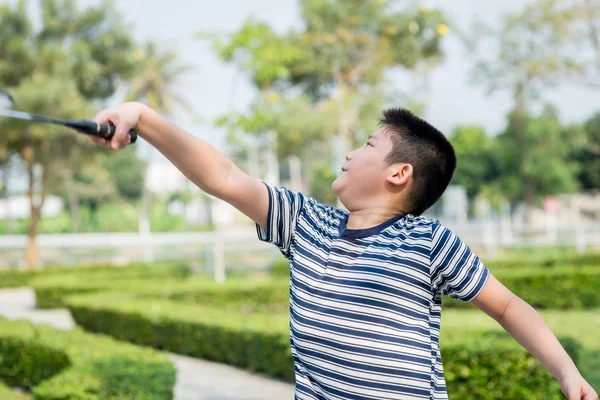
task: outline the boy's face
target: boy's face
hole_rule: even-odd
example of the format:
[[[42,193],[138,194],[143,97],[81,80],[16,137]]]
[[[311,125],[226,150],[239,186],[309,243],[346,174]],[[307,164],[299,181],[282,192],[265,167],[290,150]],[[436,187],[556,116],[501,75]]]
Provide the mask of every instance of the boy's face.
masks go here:
[[[385,158],[392,149],[392,141],[385,128],[381,128],[370,136],[363,146],[354,150],[346,155],[346,160],[338,177],[332,184],[332,190],[348,210],[352,211],[383,206],[389,195],[387,177],[394,174],[394,170],[398,167],[387,165]]]

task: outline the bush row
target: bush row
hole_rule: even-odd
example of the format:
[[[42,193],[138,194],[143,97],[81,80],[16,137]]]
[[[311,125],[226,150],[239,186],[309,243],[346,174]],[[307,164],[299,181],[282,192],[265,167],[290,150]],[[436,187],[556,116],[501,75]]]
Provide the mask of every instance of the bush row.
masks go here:
[[[600,268],[575,268],[571,271],[561,268],[557,271],[545,273],[533,271],[516,274],[497,274],[498,280],[514,293],[535,308],[544,309],[586,309],[600,307]],[[449,298],[443,298],[443,307],[459,308],[470,307],[469,304]]]
[[[479,334],[472,333],[458,344],[445,348],[442,342],[442,356],[447,386],[450,398],[491,400],[502,399],[533,399],[560,400],[564,399],[559,383],[535,357],[521,348],[504,331],[492,331]],[[562,345],[576,363],[579,361],[580,345],[572,339],[568,338],[559,338]]]
[[[105,293],[68,298],[67,304],[78,324],[92,331],[106,333],[119,339],[242,367],[287,380],[293,381],[293,363],[289,346],[288,315],[243,314],[205,307],[187,305],[166,300],[154,301],[136,299],[130,296]],[[497,332],[489,334],[477,333],[467,339],[463,332],[464,341],[445,346],[442,342],[442,353],[449,393],[455,398],[479,398],[484,399],[529,398],[560,399],[560,387],[540,363],[503,332],[506,337],[498,337]],[[570,340],[561,340],[576,361],[578,345]]]
[[[180,278],[184,278],[191,275],[191,269],[186,263],[176,262],[161,262],[149,264],[139,263],[134,263],[124,266],[98,265],[89,266],[89,265],[70,267],[61,266],[49,267],[37,270],[20,270],[16,269],[0,270],[0,288],[17,287],[28,286],[33,280],[44,279],[63,279],[67,277],[78,277],[87,280],[107,279],[108,278],[120,279],[125,278],[137,278],[141,279],[165,277]]]
[[[166,356],[153,350],[138,347],[103,336],[86,333],[77,328],[69,332],[58,331],[46,326],[38,326],[22,321],[11,321],[0,319],[0,379],[9,385],[29,388],[36,400],[88,399],[138,399],[169,400],[173,398],[173,389],[175,382],[175,369]]]
[[[293,366],[289,341],[287,314],[271,315],[243,313],[217,309],[209,307],[193,306],[166,300],[156,301],[137,299],[132,295],[120,293],[103,293],[91,295],[66,298],[66,303],[78,325],[90,331],[108,334],[118,339],[186,355],[220,362],[267,374],[274,377],[293,380]]]
[[[568,265],[572,265],[576,266],[585,265],[600,267],[600,252],[588,252],[583,254],[579,254],[571,252],[560,251],[559,253],[544,250],[544,253],[540,255],[533,251],[524,250],[518,251],[513,255],[508,257],[490,260],[484,260],[485,264],[491,269],[495,271],[509,269],[539,267],[545,268],[558,267]]]
[[[52,308],[64,306],[63,299],[68,296],[106,291],[121,292],[137,295],[136,297],[152,299],[163,298],[189,303],[232,309],[274,312],[287,310],[289,294],[289,281],[285,279],[236,279],[228,280],[226,284],[217,284],[210,278],[199,276],[184,279],[164,278],[153,278],[142,279],[123,277],[115,280],[116,276],[91,280],[85,276],[65,276],[45,277],[31,280],[30,285],[35,289],[38,307],[43,308]]]

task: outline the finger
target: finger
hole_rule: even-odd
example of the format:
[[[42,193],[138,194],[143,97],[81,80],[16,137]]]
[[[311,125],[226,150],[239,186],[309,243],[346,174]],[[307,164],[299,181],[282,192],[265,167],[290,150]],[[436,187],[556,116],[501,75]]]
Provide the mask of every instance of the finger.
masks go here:
[[[118,123],[119,119],[119,114],[115,108],[108,108],[100,111],[93,119],[94,122],[104,124],[113,123],[111,124],[115,125]]]
[[[112,139],[110,144],[112,149],[118,149],[126,147],[130,141],[128,132],[130,128],[124,124],[115,124],[115,133]]]
[[[582,400],[597,400],[599,399],[598,395],[591,386],[586,385],[585,387],[584,387]]]

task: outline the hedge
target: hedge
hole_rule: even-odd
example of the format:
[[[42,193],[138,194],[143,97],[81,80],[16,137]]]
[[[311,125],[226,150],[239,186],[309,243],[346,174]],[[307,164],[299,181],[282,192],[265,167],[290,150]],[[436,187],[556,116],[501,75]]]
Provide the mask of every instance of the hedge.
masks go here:
[[[100,265],[85,265],[73,267],[59,266],[45,268],[37,270],[22,270],[14,269],[0,270],[0,288],[19,287],[28,286],[32,280],[48,278],[59,278],[69,276],[85,276],[89,279],[93,278],[116,277],[139,278],[144,279],[150,277],[165,277],[184,278],[191,275],[191,269],[187,264],[178,262],[159,262],[151,264],[135,263],[124,266]]]
[[[480,335],[476,334],[467,335],[464,341],[471,339],[469,344],[464,343],[458,344],[445,348],[443,341],[441,344],[444,369],[448,393],[450,398],[491,400],[500,399],[528,399],[563,400],[564,396],[561,391],[559,383],[534,356],[520,348],[505,332],[491,331]],[[571,338],[560,338],[561,343],[576,364],[579,359],[580,345]]]
[[[33,287],[36,293],[36,300],[38,308],[54,308],[63,306],[62,300],[65,296],[103,291],[118,287],[128,291],[134,288],[149,285],[158,287],[167,283],[171,285],[187,281],[191,275],[191,270],[187,265],[179,263],[160,263],[158,264],[135,264],[125,267],[91,268],[75,269],[76,273],[60,273],[35,275],[29,279],[28,285]]]
[[[77,323],[89,330],[106,333],[123,340],[242,367],[278,378],[293,381],[293,363],[289,346],[288,315],[243,314],[197,306],[188,306],[170,301],[162,300],[153,302],[134,298],[130,296],[106,293],[68,298],[67,303]],[[504,332],[481,333],[475,331],[471,337],[467,331],[461,331],[460,340],[440,343],[450,398],[513,399],[560,399],[560,387],[540,362],[522,348]],[[579,345],[568,338],[561,340],[573,358],[577,361]]]
[[[211,279],[200,276],[184,279],[163,278],[133,279],[126,278],[116,279],[112,276],[104,279],[98,278],[90,281],[89,277],[72,275],[65,277],[61,276],[37,279],[30,282],[36,293],[36,299],[39,308],[55,308],[64,306],[63,299],[69,296],[103,291],[122,292],[134,294],[138,297],[150,299],[164,298],[189,303],[233,309],[272,312],[284,312],[288,310],[289,284],[288,279],[238,279],[228,280],[225,285],[216,283]]]
[[[196,304],[225,309],[233,309],[249,311],[276,312],[289,312],[289,280],[277,280],[248,280],[236,281],[221,285],[213,283],[200,285],[192,288],[179,287],[175,286],[168,292],[161,293],[169,299],[190,304]],[[141,291],[138,297],[145,298],[155,297],[157,293],[147,290],[146,292]]]
[[[515,255],[509,257],[489,260],[483,260],[487,266],[496,271],[508,269],[539,267],[546,268],[557,267],[567,265],[576,265],[574,266],[586,265],[600,267],[600,252],[587,252],[583,254],[562,251],[558,254],[530,255],[532,252]]]
[[[496,275],[499,281],[515,294],[534,307],[540,309],[588,309],[600,306],[600,268],[587,267],[581,268],[560,267],[562,268],[551,269],[545,272],[538,269],[517,271],[506,273],[500,273]],[[442,306],[460,308],[469,307],[471,304],[444,297]]]
[[[289,314],[255,314],[221,310],[209,307],[189,305],[167,300],[153,301],[141,299],[136,299],[133,295],[108,293],[66,298],[66,303],[78,325],[90,331],[104,333],[119,339],[177,353],[242,367],[252,371],[261,372],[277,378],[292,380],[294,375],[292,358],[289,343]]]
[[[31,389],[35,400],[54,400],[137,399],[168,400],[172,399],[176,373],[175,368],[164,354],[148,349],[117,341],[106,336],[87,333],[78,328],[70,331],[58,331],[46,326],[37,326],[28,322],[0,319],[0,379],[11,385],[15,385]]]

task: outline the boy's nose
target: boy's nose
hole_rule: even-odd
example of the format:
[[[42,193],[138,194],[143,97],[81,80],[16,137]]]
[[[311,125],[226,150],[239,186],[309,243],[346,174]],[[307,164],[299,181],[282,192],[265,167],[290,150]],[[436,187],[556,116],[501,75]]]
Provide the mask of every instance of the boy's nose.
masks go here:
[[[346,160],[348,161],[352,160],[350,159],[352,158],[350,153],[347,153],[346,156]]]

